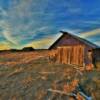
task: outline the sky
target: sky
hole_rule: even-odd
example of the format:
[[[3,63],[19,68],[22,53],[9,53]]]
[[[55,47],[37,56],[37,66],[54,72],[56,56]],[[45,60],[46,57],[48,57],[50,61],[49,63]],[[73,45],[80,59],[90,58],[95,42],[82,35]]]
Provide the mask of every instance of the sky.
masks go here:
[[[63,30],[86,39],[100,46],[100,0],[0,0],[0,50],[13,48],[20,49],[27,46],[31,46],[35,48],[41,49],[42,48],[47,48],[62,34],[58,32],[62,30]]]

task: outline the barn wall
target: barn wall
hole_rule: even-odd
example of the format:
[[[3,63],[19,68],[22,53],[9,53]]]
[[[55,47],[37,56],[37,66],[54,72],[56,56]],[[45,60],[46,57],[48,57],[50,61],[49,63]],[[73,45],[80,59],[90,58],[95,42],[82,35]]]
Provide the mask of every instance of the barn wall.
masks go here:
[[[100,48],[96,48],[98,49],[93,49],[93,61],[96,68],[98,68],[99,71],[100,69]]]
[[[75,45],[73,46],[61,46],[60,48],[60,45],[57,49],[58,53],[57,56],[58,54],[57,60],[59,63],[68,64],[74,64],[78,65],[83,66],[84,58],[84,46],[80,45]]]
[[[85,65],[87,65],[93,62],[89,59],[88,54],[91,49],[91,53],[92,52],[92,48],[86,45],[85,44],[84,56],[84,61]],[[92,55],[91,54],[91,56],[92,56]]]
[[[93,52],[93,56],[95,59],[95,60],[100,62],[100,48],[96,49],[94,49]]]

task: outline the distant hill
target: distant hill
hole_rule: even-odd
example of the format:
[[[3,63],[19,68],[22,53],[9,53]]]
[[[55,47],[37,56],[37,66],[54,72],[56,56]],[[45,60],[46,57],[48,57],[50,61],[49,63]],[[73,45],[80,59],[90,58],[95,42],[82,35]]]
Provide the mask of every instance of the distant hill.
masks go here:
[[[25,47],[21,49],[16,49],[4,50],[0,50],[0,52],[19,52],[28,51],[32,51],[36,50],[32,47]]]

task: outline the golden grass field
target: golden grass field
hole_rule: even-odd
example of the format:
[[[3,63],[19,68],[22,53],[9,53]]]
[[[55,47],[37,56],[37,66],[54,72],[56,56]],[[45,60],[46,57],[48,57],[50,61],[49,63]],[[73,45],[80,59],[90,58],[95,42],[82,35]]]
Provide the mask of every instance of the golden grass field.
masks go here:
[[[94,93],[93,97],[94,99],[92,100],[100,100],[100,74],[99,70],[94,69],[96,70],[89,72],[84,72],[83,76],[80,76],[75,73],[77,73],[75,69],[73,69],[73,67],[68,65],[51,63],[48,61],[47,56],[48,52],[47,51],[43,52],[39,51],[38,52],[34,51],[32,52],[4,52],[0,53],[0,100],[49,100],[47,96],[47,89],[51,88],[53,83],[56,81],[63,80],[64,80],[69,76],[70,76],[72,80],[75,77],[80,78],[80,82],[89,94],[90,93]],[[100,63],[98,63],[98,67],[100,64]],[[60,99],[55,99],[58,100],[62,100]],[[61,99],[64,100],[66,99]]]

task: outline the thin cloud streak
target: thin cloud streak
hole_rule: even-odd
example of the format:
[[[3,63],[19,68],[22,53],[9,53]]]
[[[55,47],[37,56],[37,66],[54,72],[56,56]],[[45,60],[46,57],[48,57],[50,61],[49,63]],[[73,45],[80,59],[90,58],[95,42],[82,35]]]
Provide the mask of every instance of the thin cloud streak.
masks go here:
[[[81,37],[88,38],[96,35],[100,35],[100,29],[96,29],[88,32],[85,32],[80,34]]]

